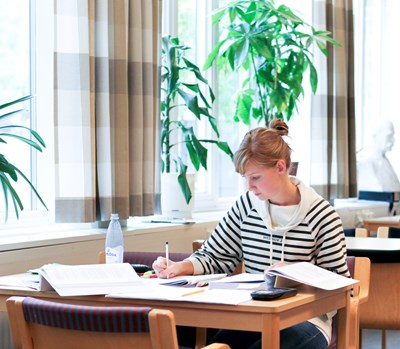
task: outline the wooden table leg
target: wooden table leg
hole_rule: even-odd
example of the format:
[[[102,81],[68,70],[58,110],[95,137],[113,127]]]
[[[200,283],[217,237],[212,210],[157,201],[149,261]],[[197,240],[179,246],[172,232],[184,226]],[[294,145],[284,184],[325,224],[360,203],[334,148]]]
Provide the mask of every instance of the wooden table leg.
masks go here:
[[[280,317],[277,315],[271,314],[267,314],[263,316],[262,337],[262,349],[280,349]]]
[[[337,340],[337,349],[350,349],[349,346],[350,326],[354,326],[350,320],[350,295],[348,291],[347,302],[346,307],[338,309],[337,317],[338,321],[337,324],[338,325],[337,329],[338,333]],[[351,330],[355,331],[358,329],[354,328]]]

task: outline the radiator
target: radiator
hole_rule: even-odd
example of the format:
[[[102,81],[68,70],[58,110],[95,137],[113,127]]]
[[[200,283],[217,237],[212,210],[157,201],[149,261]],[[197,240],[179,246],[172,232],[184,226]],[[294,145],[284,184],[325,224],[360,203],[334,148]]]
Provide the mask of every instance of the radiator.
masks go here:
[[[11,337],[9,329],[7,313],[5,312],[0,312],[0,349],[15,349],[15,347],[12,343]]]

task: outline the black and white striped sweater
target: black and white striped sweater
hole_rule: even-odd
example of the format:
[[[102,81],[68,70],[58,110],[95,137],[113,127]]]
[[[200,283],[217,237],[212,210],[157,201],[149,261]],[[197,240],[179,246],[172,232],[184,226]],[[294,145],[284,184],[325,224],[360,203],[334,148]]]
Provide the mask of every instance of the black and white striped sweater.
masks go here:
[[[250,192],[243,194],[221,221],[199,251],[193,254],[190,259],[194,266],[195,274],[212,273],[231,273],[242,259],[247,273],[261,273],[272,264],[282,261],[290,263],[303,261],[307,261],[345,276],[349,276],[346,261],[346,247],[342,224],[339,216],[329,203],[296,178],[290,178],[299,188],[301,199],[296,215],[287,227],[275,229],[272,226],[267,202],[261,201]]]
[[[293,217],[286,227],[273,228],[269,211],[269,203],[260,200],[249,191],[239,198],[236,203],[220,222],[204,245],[189,258],[194,268],[194,274],[215,273],[231,273],[240,262],[244,261],[246,272],[253,273],[261,273],[271,265],[282,261],[290,263],[306,261],[345,276],[350,276],[346,261],[346,244],[341,219],[331,205],[312,189],[306,186],[295,177],[290,177],[294,184],[299,188],[301,199]],[[332,334],[332,317],[336,312],[332,312],[309,320],[321,330],[329,344]]]

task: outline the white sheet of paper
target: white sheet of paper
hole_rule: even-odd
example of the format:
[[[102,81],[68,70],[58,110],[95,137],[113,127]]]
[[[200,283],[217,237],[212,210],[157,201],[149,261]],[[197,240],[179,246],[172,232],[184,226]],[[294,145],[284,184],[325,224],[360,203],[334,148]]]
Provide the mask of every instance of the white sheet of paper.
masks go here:
[[[113,293],[106,295],[106,297],[113,298],[140,299],[158,300],[183,301],[209,303],[221,304],[236,305],[240,303],[251,299],[250,291],[224,290],[219,289],[217,290],[209,290],[206,288],[187,288],[176,286],[164,286],[153,283],[153,285],[148,284],[142,287],[138,287],[131,292],[117,293]]]
[[[24,274],[19,274],[4,276],[0,276],[0,288],[5,289],[31,290],[39,290],[39,275],[28,273],[22,273]]]

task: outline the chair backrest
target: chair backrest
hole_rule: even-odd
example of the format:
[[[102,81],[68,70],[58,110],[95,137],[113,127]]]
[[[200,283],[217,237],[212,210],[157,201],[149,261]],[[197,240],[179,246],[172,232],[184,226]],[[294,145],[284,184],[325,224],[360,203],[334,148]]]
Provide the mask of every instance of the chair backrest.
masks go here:
[[[123,262],[133,264],[142,264],[147,265],[151,267],[154,261],[160,256],[165,256],[165,252],[153,252],[131,251],[124,251]],[[184,259],[189,257],[192,253],[183,253],[177,252],[173,253],[169,252],[169,259],[173,261],[180,261]],[[105,263],[105,252],[101,251],[99,254],[99,263]]]
[[[356,228],[345,228],[344,231],[345,236],[354,237],[355,237],[356,233]]]
[[[355,228],[355,237],[367,237],[369,236],[368,231],[366,228]]]
[[[366,228],[361,228],[357,227],[359,228],[345,228],[344,231],[345,236],[356,237],[367,237],[369,236],[368,231]]]
[[[393,227],[389,227],[388,236],[390,238],[400,238],[400,228]]]
[[[194,240],[192,243],[192,248],[193,252],[197,251],[203,244],[205,240],[200,239],[198,240]],[[236,268],[233,272],[232,275],[234,275],[242,273],[245,271],[244,268],[244,264],[242,261]]]
[[[380,238],[388,238],[389,234],[389,227],[378,227],[377,230],[377,237]]]
[[[9,318],[11,334],[17,348],[26,349],[46,349],[50,348],[65,349],[79,348],[84,349],[94,349],[116,348],[121,349],[136,348],[146,349],[159,348],[178,349],[174,314],[167,310],[152,309],[148,307],[109,307],[72,305],[53,302],[27,297],[12,297],[7,300],[7,307]]]
[[[377,228],[377,237],[382,238],[400,238],[400,228],[383,226]]]
[[[129,349],[135,348],[146,349],[186,349],[178,346],[175,317],[170,310],[153,309],[149,307],[130,307],[86,306],[66,304],[26,297],[13,296],[6,300],[11,336],[17,349],[47,349],[51,348],[64,349]],[[218,343],[213,343],[202,349],[230,349],[229,345]]]

